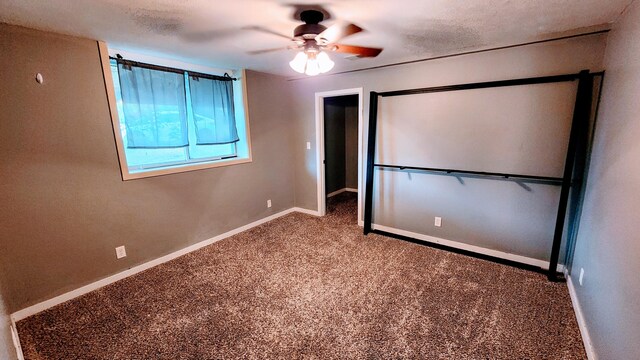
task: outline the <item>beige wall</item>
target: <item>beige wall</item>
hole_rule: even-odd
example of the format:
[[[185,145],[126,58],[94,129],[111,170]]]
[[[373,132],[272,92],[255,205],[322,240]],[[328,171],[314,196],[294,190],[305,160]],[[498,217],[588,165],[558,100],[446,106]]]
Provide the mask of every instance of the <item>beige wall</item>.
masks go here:
[[[376,163],[546,176],[562,178],[577,87],[577,82],[557,83],[448,92],[382,98],[379,102]],[[560,192],[560,186],[524,182],[519,184],[514,182],[479,178],[446,176],[439,174],[377,169],[374,180],[374,222],[380,225],[465,243],[542,260],[549,259]],[[442,217],[442,227],[434,226],[434,217]]]
[[[252,163],[128,181],[121,179],[96,41],[48,33],[0,24],[0,66],[3,70],[0,85],[0,140],[2,182],[0,186],[0,201],[4,208],[0,215],[1,263],[6,264],[5,275],[1,279],[6,290],[7,310],[12,312],[246,224],[291,207],[294,203],[290,119],[288,111],[289,84],[279,77],[247,71],[248,100],[253,156]],[[127,257],[116,261],[114,248],[120,245],[127,246]],[[39,72],[44,75],[44,84],[38,85],[33,77]],[[272,199],[273,208],[266,208],[266,199]]]
[[[506,186],[483,180],[466,180],[466,185],[459,184],[456,179],[446,179],[417,175],[409,178],[403,173],[401,177],[382,179],[382,175],[375,180],[394,184],[390,191],[384,194],[385,198],[376,200],[374,216],[386,214],[386,218],[375,220],[397,228],[548,261],[558,198],[557,190],[533,186],[530,192],[512,183]],[[593,35],[566,40],[411,64],[293,81],[295,100],[294,114],[297,124],[294,140],[296,160],[296,205],[308,209],[317,209],[315,152],[304,148],[306,141],[315,142],[314,93],[319,92],[364,87],[364,128],[368,129],[369,92],[405,89],[474,82],[573,73],[586,69],[601,71],[606,35]],[[427,194],[428,189],[443,188],[458,197],[444,199],[441,192]],[[433,216],[445,216],[443,228],[433,228]],[[409,206],[401,209],[387,200],[404,195],[402,204]],[[520,237],[515,224],[526,225],[525,234]],[[532,205],[524,209],[519,205],[522,200]],[[444,131],[440,139],[446,141],[449,135]],[[363,144],[366,148],[366,129]],[[520,217],[513,220],[514,213]],[[429,197],[429,202],[420,200]],[[365,66],[366,59],[360,59]],[[415,191],[422,191],[419,197]],[[515,131],[528,131],[522,128]]]
[[[584,203],[571,274],[595,351],[600,359],[640,359],[640,353],[640,235],[637,227],[640,215],[640,2],[635,1],[615,24],[608,38],[605,59],[606,73]],[[580,269],[584,269],[583,286],[578,283]]]

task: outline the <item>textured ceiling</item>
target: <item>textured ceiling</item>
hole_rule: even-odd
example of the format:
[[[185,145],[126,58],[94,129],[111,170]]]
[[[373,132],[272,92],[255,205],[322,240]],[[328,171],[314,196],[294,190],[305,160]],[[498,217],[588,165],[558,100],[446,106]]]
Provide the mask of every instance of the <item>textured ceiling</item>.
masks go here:
[[[290,50],[250,56],[249,51],[289,46],[288,39],[256,30],[255,26],[290,35],[298,22],[293,19],[295,8],[289,1],[250,0],[25,0],[1,0],[0,5],[0,22],[75,35],[106,41],[111,47],[222,68],[235,68],[244,67],[291,77],[297,75],[287,65],[296,53]],[[333,17],[322,24],[329,25],[338,20],[351,21],[367,30],[348,38],[344,44],[383,47],[381,55],[373,59],[349,59],[340,54],[330,54],[337,64],[332,73],[484,48],[514,44],[592,30],[592,26],[599,26],[614,21],[631,0],[394,0],[331,0],[321,4]],[[299,1],[295,5],[311,5],[315,2]]]

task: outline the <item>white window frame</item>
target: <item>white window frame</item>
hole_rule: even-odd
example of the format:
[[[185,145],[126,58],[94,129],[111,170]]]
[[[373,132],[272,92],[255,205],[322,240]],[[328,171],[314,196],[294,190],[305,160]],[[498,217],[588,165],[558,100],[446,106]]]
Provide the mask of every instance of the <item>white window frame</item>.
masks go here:
[[[192,171],[252,162],[252,157],[246,83],[246,73],[244,69],[237,72],[232,72],[232,76],[238,77],[240,81],[234,82],[234,104],[242,104],[242,110],[236,105],[236,124],[240,141],[236,149],[237,157],[209,160],[205,159],[161,167],[154,166],[153,168],[130,170],[127,164],[124,144],[120,128],[120,122],[118,114],[115,90],[109,56],[109,50],[105,42],[99,41],[98,45],[105,85],[121,172],[123,181]],[[152,63],[160,65],[179,68],[204,73],[220,73],[229,72],[229,70],[216,69],[168,60],[150,61],[140,56],[134,56],[121,50],[116,52],[123,53],[133,60]]]

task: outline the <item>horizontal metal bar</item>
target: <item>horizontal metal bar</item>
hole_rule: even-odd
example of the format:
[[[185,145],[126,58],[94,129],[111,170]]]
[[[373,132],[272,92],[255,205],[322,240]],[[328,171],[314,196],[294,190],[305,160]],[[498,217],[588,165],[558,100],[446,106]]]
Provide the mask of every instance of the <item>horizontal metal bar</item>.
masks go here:
[[[498,87],[515,86],[561,82],[566,82],[578,80],[578,74],[564,74],[566,75],[561,75],[538,77],[484,82],[462,84],[432,87],[382,92],[378,93],[379,96],[385,97],[406,95],[441,92],[466,90]]]
[[[452,252],[466,256],[485,260],[504,265],[534,272],[543,274],[547,274],[548,270],[537,266],[523,263],[512,260],[505,259],[489,255],[449,246],[437,243],[434,243],[417,239],[410,237],[389,232],[376,229],[372,229],[372,233],[408,242],[419,245]]]
[[[563,178],[516,174],[487,172],[454,169],[434,168],[424,167],[406,166],[383,164],[374,164],[375,167],[399,169],[400,170],[415,170],[448,174],[453,175],[459,174],[460,175],[471,175],[477,177],[488,177],[508,179],[519,180],[527,180],[547,183],[553,185],[562,185]]]

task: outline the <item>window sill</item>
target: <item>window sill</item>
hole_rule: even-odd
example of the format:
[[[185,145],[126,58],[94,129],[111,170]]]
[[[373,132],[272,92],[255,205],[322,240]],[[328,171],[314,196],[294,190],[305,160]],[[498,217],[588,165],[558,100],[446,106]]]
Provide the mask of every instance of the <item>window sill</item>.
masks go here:
[[[229,166],[252,162],[252,157],[245,157],[243,158],[234,158],[223,160],[218,160],[193,164],[185,164],[166,167],[155,169],[140,170],[135,172],[123,171],[122,176],[123,181],[166,175],[200,170],[226,166]]]

